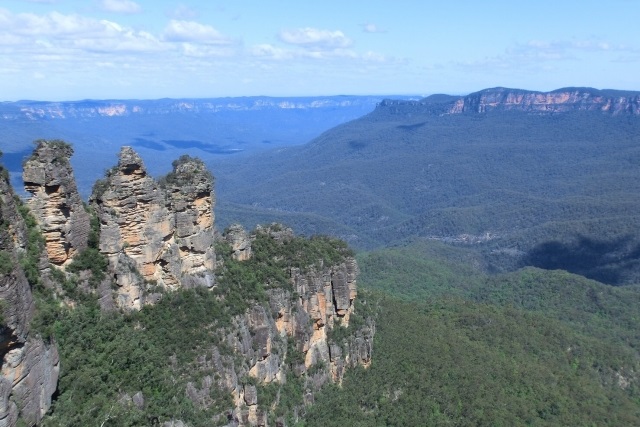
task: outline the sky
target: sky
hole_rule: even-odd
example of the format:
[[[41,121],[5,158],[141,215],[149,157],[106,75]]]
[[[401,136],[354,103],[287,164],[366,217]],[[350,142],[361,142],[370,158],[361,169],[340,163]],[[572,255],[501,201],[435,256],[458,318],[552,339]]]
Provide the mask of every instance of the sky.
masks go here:
[[[234,96],[424,95],[436,93],[464,94],[495,86],[544,91],[570,86],[638,90],[640,55],[640,0],[321,0],[82,0],[0,0],[0,101],[41,100],[198,98]]]

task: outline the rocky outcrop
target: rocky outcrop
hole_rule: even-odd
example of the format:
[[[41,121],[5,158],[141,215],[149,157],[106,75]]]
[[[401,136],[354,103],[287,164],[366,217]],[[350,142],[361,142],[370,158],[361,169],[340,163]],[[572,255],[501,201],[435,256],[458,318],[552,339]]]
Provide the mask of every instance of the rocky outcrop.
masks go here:
[[[156,288],[214,287],[214,268],[220,268],[221,285],[213,291],[215,299],[229,304],[219,313],[225,320],[205,327],[214,337],[192,366],[200,372],[190,378],[182,392],[196,408],[207,409],[221,401],[220,396],[232,397],[233,407],[212,417],[215,424],[226,419],[230,425],[267,425],[270,410],[278,407],[278,397],[287,381],[297,381],[302,388],[300,405],[314,403],[314,393],[328,382],[341,382],[347,367],[370,364],[374,326],[370,319],[359,318],[355,310],[357,265],[350,251],[333,240],[310,241],[295,237],[291,229],[276,224],[258,228],[252,235],[233,225],[222,238],[230,247],[218,260],[214,251],[213,178],[200,160],[184,156],[173,163],[173,171],[158,182],[148,175],[140,157],[129,146],[121,149],[118,164],[94,187],[91,202],[100,224],[99,251],[108,258],[108,274],[91,284],[97,273],[68,267],[66,273],[53,269],[47,280],[65,282],[46,288],[71,310],[83,301],[71,299],[76,291],[95,295],[104,311],[141,308],[144,303],[155,304],[163,295]],[[5,180],[0,185],[0,311],[3,317],[0,332],[0,427],[13,426],[22,421],[30,426],[39,424],[50,405],[56,388],[60,364],[56,346],[29,330],[35,308],[31,287],[18,262],[18,252],[30,253],[31,237],[17,208],[17,200]],[[77,251],[87,246],[89,216],[84,234],[76,232],[79,219],[75,214],[75,187],[69,165],[70,147],[57,141],[41,142],[29,162],[26,185],[33,195],[31,203],[49,247],[65,239],[64,260],[59,250],[50,252],[62,268]],[[148,397],[140,391],[122,392],[117,402],[125,409],[144,411]],[[268,384],[278,390],[275,401],[264,402],[261,393]],[[77,286],[70,292],[66,278],[73,277]],[[38,268],[48,272],[44,254]],[[96,255],[94,245],[81,255]],[[111,284],[117,284],[116,299],[112,298]],[[74,239],[79,235],[84,235],[84,247]],[[170,369],[176,370],[177,357],[172,357]],[[177,420],[165,425],[184,425]],[[226,274],[234,280],[222,282]],[[48,214],[56,219],[49,223]]]
[[[45,248],[50,262],[58,266],[63,266],[68,263],[75,254],[86,248],[90,226],[90,216],[85,210],[77,189],[72,169],[69,160],[73,152],[71,146],[59,140],[48,141],[40,140],[31,157],[25,162],[23,172],[23,179],[26,191],[30,193],[31,197],[27,202],[31,212],[37,220],[45,240]]]
[[[104,180],[96,184],[91,200],[100,220],[100,251],[108,257],[118,288],[117,297],[120,308],[139,309],[145,302],[145,289],[149,283],[157,284],[166,289],[174,289],[184,286],[213,286],[214,277],[211,273],[215,266],[215,255],[213,247],[214,203],[213,178],[201,161],[185,156],[174,163],[174,170],[160,183],[153,179],[147,172],[142,160],[131,147],[123,147],[119,155],[118,165],[112,169]]]
[[[418,112],[439,115],[470,113],[485,113],[493,111],[518,111],[539,114],[562,113],[574,111],[593,111],[615,115],[627,114],[640,115],[640,93],[609,90],[598,90],[590,88],[563,88],[548,92],[527,91],[523,90],[498,87],[484,90],[464,96],[456,97],[445,95],[433,95],[419,101],[403,101],[385,100],[380,103],[377,108],[378,113],[399,114]]]
[[[466,112],[476,112],[481,113],[494,110],[507,111],[517,111],[547,113],[553,113],[573,111],[598,111],[613,114],[626,114],[640,115],[640,95],[636,93],[630,96],[622,92],[610,92],[584,88],[570,88],[560,89],[550,92],[538,92],[526,91],[503,88],[495,88],[481,91],[467,96],[456,101],[450,110],[451,114]]]
[[[214,216],[213,209],[215,202],[213,187],[213,177],[201,160],[183,156],[173,163],[174,170],[164,179],[164,183],[170,204],[169,208],[174,217],[175,225],[174,239],[179,251],[181,262],[181,274],[194,275],[214,270],[215,265],[215,253],[213,249],[213,238]]]
[[[297,349],[305,355],[304,362],[305,370],[320,363],[330,367],[332,379],[337,382],[341,382],[345,367],[361,365],[367,366],[370,362],[374,330],[372,325],[367,325],[359,330],[360,340],[353,341],[352,336],[350,340],[332,343],[330,337],[336,328],[345,328],[349,326],[350,317],[354,309],[354,301],[357,295],[356,279],[358,268],[354,258],[346,258],[341,264],[331,266],[313,267],[305,271],[295,268],[291,269],[291,276],[294,292],[299,298],[294,307],[282,305],[282,295],[271,295],[270,304],[276,317],[276,322],[279,332],[294,337]]]
[[[31,331],[29,326],[34,314],[34,303],[31,288],[18,261],[18,254],[25,251],[27,247],[27,233],[24,221],[17,210],[15,195],[6,181],[0,180],[0,363],[0,427],[15,426],[20,420],[29,426],[38,424],[51,404],[51,397],[56,389],[59,370],[59,359],[56,345],[46,342]]]
[[[235,260],[242,261],[248,260],[251,256],[251,239],[242,226],[238,224],[232,224],[226,231],[224,235],[225,240],[230,244],[232,251],[232,256]]]
[[[360,320],[357,326],[352,325],[351,318],[355,315],[354,302],[357,296],[356,278],[359,268],[354,258],[347,256],[335,265],[325,265],[321,260],[305,268],[288,268],[289,283],[267,289],[268,301],[266,305],[255,305],[233,320],[232,325],[221,332],[221,339],[226,349],[231,349],[233,354],[222,355],[222,351],[216,348],[201,357],[197,365],[216,374],[205,375],[200,384],[192,383],[187,387],[187,395],[195,404],[206,406],[213,386],[232,394],[235,408],[228,416],[233,425],[264,425],[269,409],[260,400],[255,386],[245,380],[250,378],[261,386],[268,384],[281,384],[303,377],[304,401],[311,404],[315,392],[328,382],[340,383],[347,368],[360,365],[369,366],[372,354],[372,345],[375,328],[371,319]],[[258,228],[248,240],[254,240],[257,235],[267,236],[280,245],[288,245],[294,237],[291,229],[276,225]],[[238,226],[233,226],[223,237],[232,247],[238,236],[248,235]],[[232,252],[231,257],[237,261],[236,252]]]

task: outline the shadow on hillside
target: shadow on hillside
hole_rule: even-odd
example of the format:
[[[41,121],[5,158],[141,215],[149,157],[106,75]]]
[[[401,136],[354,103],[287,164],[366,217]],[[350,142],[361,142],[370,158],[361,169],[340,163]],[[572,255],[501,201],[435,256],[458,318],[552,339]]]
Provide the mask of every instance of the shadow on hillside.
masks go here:
[[[551,241],[542,243],[534,247],[523,260],[523,266],[533,266],[549,270],[562,269],[610,285],[619,285],[628,284],[632,280],[640,275],[640,242],[628,236],[609,241],[598,240],[582,236],[578,236],[576,240],[569,243],[565,242]]]

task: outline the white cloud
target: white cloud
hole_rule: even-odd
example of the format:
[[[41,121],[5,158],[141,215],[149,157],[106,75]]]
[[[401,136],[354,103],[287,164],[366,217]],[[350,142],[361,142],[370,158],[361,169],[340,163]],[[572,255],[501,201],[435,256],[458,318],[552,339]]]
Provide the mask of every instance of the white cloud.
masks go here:
[[[540,59],[569,59],[573,57],[576,52],[625,52],[638,50],[621,44],[615,44],[605,40],[597,40],[562,40],[558,41],[532,40],[509,49],[507,49],[507,54],[519,56],[527,56]]]
[[[382,33],[386,32],[385,30],[377,26],[376,24],[372,23],[368,23],[363,25],[363,31],[367,33]]]
[[[279,48],[269,44],[260,44],[256,45],[249,49],[250,54],[256,57],[266,58],[271,59],[279,60],[286,59],[291,59],[293,56],[292,52],[285,49]]]
[[[282,61],[312,59],[313,60],[344,60],[360,62],[373,62],[378,63],[387,62],[388,58],[381,54],[371,51],[361,54],[351,49],[335,49],[331,50],[317,49],[288,49],[274,46],[270,44],[259,44],[251,47],[247,52],[253,57],[266,60]]]
[[[119,88],[115,80],[121,77],[130,82],[132,88],[178,94],[182,89],[195,85],[211,85],[213,75],[218,89],[223,92],[242,79],[255,80],[251,85],[269,81],[268,87],[281,85],[281,75],[294,70],[303,76],[300,81],[306,81],[306,75],[321,67],[329,73],[341,73],[349,77],[360,71],[394,68],[393,60],[376,53],[355,50],[352,41],[342,32],[308,28],[281,32],[282,39],[287,41],[244,46],[240,40],[229,37],[210,25],[186,19],[165,19],[166,28],[155,31],[141,31],[128,25],[116,15],[107,21],[80,14],[46,13],[14,13],[0,8],[0,87],[5,97],[13,98],[43,96],[65,98],[82,97],[73,93],[87,93],[81,96],[102,96],[106,87]],[[134,96],[125,90],[118,92],[120,97]],[[37,95],[45,89],[57,95]]]
[[[180,47],[181,52],[184,56],[194,58],[228,57],[232,56],[237,52],[232,47],[228,46],[205,45],[189,43],[181,43]]]
[[[142,9],[140,5],[130,0],[101,0],[100,5],[101,9],[108,12],[118,13],[125,14],[133,14],[140,13]]]
[[[176,20],[171,20],[165,29],[163,35],[163,39],[170,42],[195,42],[216,45],[228,45],[233,44],[233,40],[229,37],[225,36],[211,26],[192,21]]]
[[[29,13],[19,14],[12,14],[5,10],[0,9],[0,45],[4,46],[8,54],[20,55],[29,54],[55,58],[59,55],[70,55],[74,52],[80,51],[105,53],[112,52],[155,52],[166,49],[158,39],[148,32],[138,31],[122,26],[115,22],[84,17],[77,15],[65,15],[55,12],[43,15],[38,15]]]
[[[279,34],[280,40],[286,43],[295,45],[320,49],[328,49],[345,48],[351,46],[353,43],[342,31],[338,30],[333,31],[329,30],[306,27],[292,30],[282,30]]]

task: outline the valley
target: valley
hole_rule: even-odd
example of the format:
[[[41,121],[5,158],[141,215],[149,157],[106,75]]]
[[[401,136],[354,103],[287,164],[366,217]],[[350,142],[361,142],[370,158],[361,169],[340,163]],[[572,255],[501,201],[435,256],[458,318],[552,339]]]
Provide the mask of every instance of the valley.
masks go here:
[[[13,124],[3,158],[3,176],[26,187],[24,193],[4,182],[0,220],[0,261],[5,359],[2,373],[21,371],[16,354],[36,346],[43,355],[27,372],[51,372],[34,382],[46,398],[23,405],[24,388],[5,386],[8,419],[43,426],[86,425],[97,419],[104,425],[278,425],[296,426],[519,425],[635,425],[640,423],[640,323],[640,93],[569,87],[545,93],[493,87],[467,96],[435,95],[419,100],[348,97],[342,105],[334,98],[289,104],[256,98],[219,104],[175,101],[85,102],[76,105],[27,102],[3,107],[4,118]],[[241,124],[250,143],[212,143],[205,135],[242,135],[231,123]],[[23,139],[45,129],[69,140],[39,140],[34,153]]]

